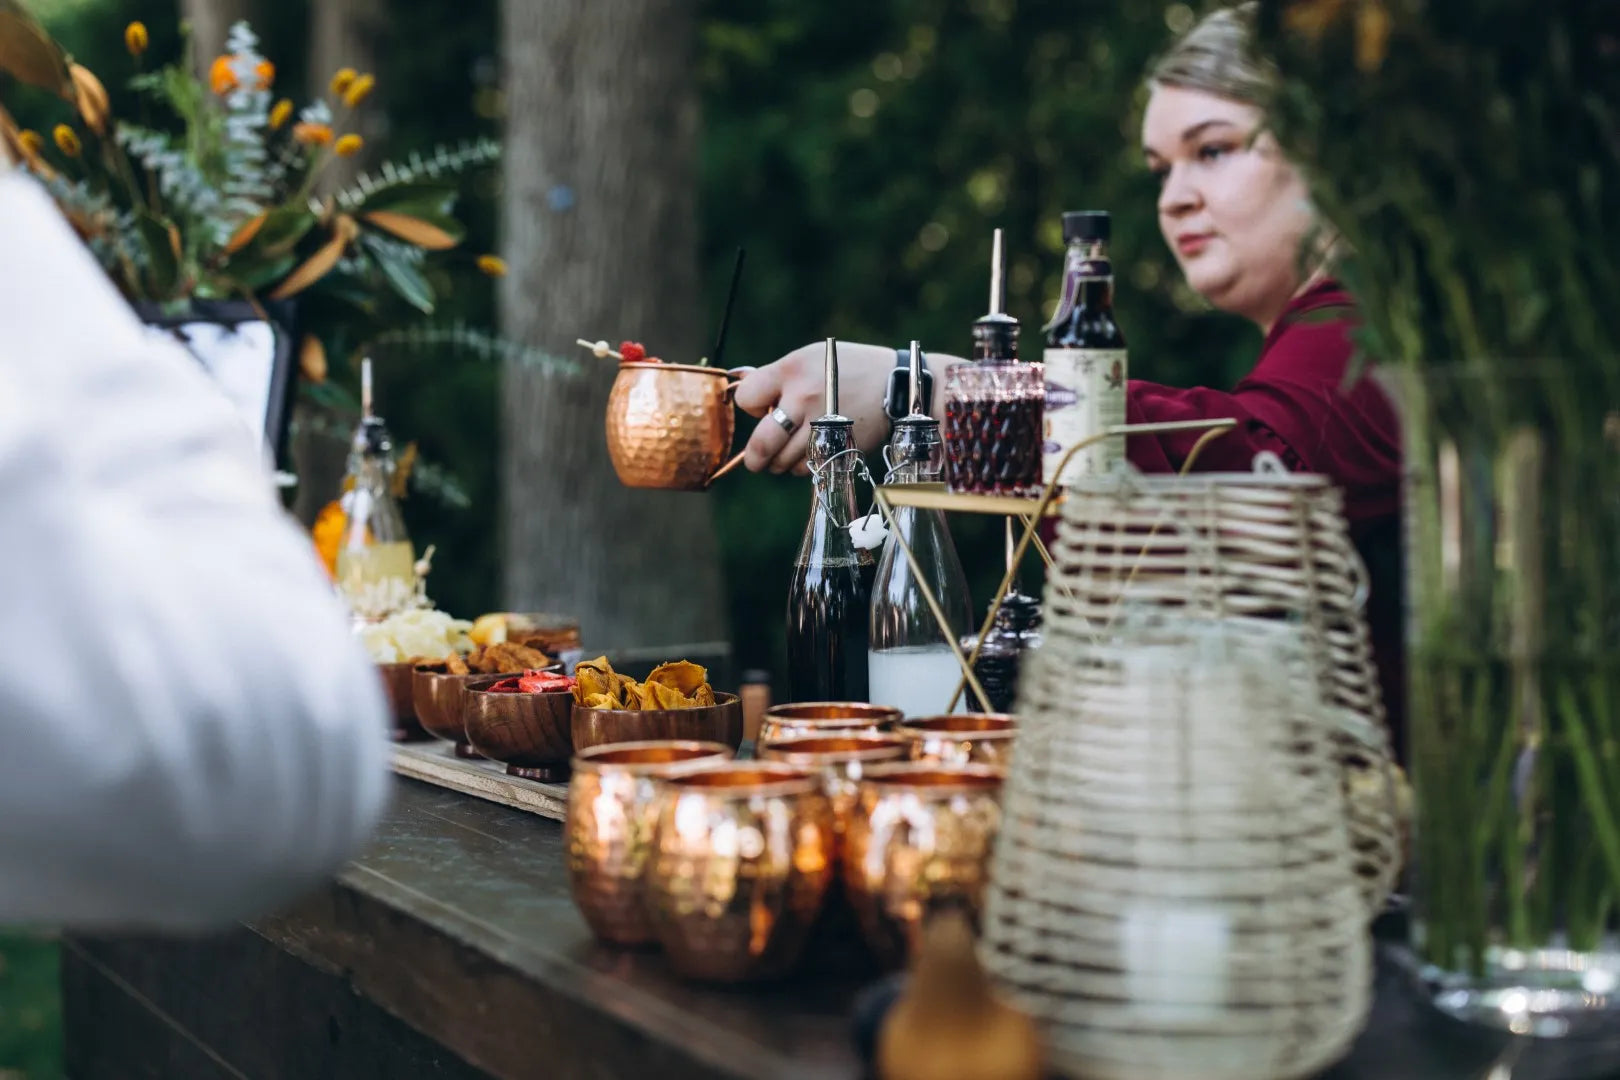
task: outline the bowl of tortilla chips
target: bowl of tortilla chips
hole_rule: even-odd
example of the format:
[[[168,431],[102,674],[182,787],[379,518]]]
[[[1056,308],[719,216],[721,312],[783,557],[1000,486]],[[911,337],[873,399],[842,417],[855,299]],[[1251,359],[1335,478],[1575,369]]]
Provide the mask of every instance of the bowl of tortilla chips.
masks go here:
[[[735,751],[743,739],[743,714],[737,695],[715,692],[708,682],[705,667],[684,661],[661,664],[641,682],[615,672],[604,656],[576,665],[572,733],[576,752],[590,747],[621,742],[674,739],[720,742]]]

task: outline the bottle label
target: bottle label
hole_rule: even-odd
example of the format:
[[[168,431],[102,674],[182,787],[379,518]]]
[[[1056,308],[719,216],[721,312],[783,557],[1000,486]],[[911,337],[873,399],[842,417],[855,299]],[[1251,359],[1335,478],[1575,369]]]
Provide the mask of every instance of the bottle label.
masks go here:
[[[1043,483],[1051,483],[1066,454],[1075,446],[1113,426],[1126,423],[1127,350],[1116,349],[1047,348],[1043,354],[1046,388],[1043,455]],[[1124,457],[1125,439],[1111,437],[1092,444],[1074,455],[1063,473],[1062,482],[1067,483],[1078,477],[1109,472]]]

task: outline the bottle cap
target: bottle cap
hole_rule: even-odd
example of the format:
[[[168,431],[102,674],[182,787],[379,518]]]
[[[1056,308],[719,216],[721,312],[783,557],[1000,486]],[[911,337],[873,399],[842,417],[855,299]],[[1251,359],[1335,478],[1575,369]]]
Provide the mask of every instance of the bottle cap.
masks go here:
[[[1068,211],[1062,213],[1062,226],[1063,236],[1066,243],[1077,241],[1108,241],[1111,236],[1111,215],[1105,211]]]

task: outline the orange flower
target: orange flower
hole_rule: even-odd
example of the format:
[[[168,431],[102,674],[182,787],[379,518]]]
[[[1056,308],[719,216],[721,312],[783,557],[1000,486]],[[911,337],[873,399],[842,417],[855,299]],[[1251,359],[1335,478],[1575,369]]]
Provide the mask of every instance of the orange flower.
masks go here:
[[[132,21],[127,25],[124,36],[127,49],[132,56],[138,57],[145,52],[149,44],[149,36],[146,26],[141,21]]]
[[[288,99],[282,99],[275,104],[268,115],[268,123],[271,130],[278,130],[283,127],[291,116],[294,108],[293,103]]]
[[[347,89],[343,96],[344,104],[350,108],[357,107],[369,94],[375,86],[375,78],[373,74],[367,73],[358,76]]]
[[[33,157],[39,156],[44,148],[44,139],[38,132],[30,129],[24,129],[18,133],[17,140],[24,152]]]
[[[232,58],[225,55],[219,55],[211,64],[209,74],[210,89],[217,95],[224,95],[237,87],[237,80],[232,64]]]
[[[345,67],[338,70],[333,76],[330,82],[330,90],[335,97],[342,98],[358,78],[358,73],[354,68]]]
[[[303,122],[295,125],[293,129],[293,138],[298,142],[307,146],[326,146],[332,143],[334,134],[330,125],[318,123]]]
[[[476,261],[477,268],[485,274],[492,277],[504,277],[507,272],[507,266],[504,260],[494,254],[485,254],[479,256]]]
[[[330,574],[335,576],[337,559],[346,526],[347,516],[339,500],[332,500],[320,511],[311,530],[312,537],[317,553]]]
[[[351,157],[363,147],[363,140],[360,135],[350,133],[337,139],[334,146],[334,151],[338,157]]]
[[[229,55],[221,55],[214,60],[210,68],[209,81],[212,91],[217,95],[224,95],[238,88],[239,84],[234,68],[237,58]],[[262,60],[256,66],[257,90],[267,89],[273,82],[275,74],[275,67],[269,60]]]

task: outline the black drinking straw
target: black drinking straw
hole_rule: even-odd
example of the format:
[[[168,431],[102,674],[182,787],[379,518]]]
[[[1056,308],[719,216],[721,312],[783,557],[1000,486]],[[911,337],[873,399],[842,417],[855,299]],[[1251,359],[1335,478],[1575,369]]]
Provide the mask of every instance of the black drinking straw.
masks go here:
[[[745,257],[745,248],[738,246],[733,271],[715,345],[712,351],[710,363],[719,368],[727,333]]]

